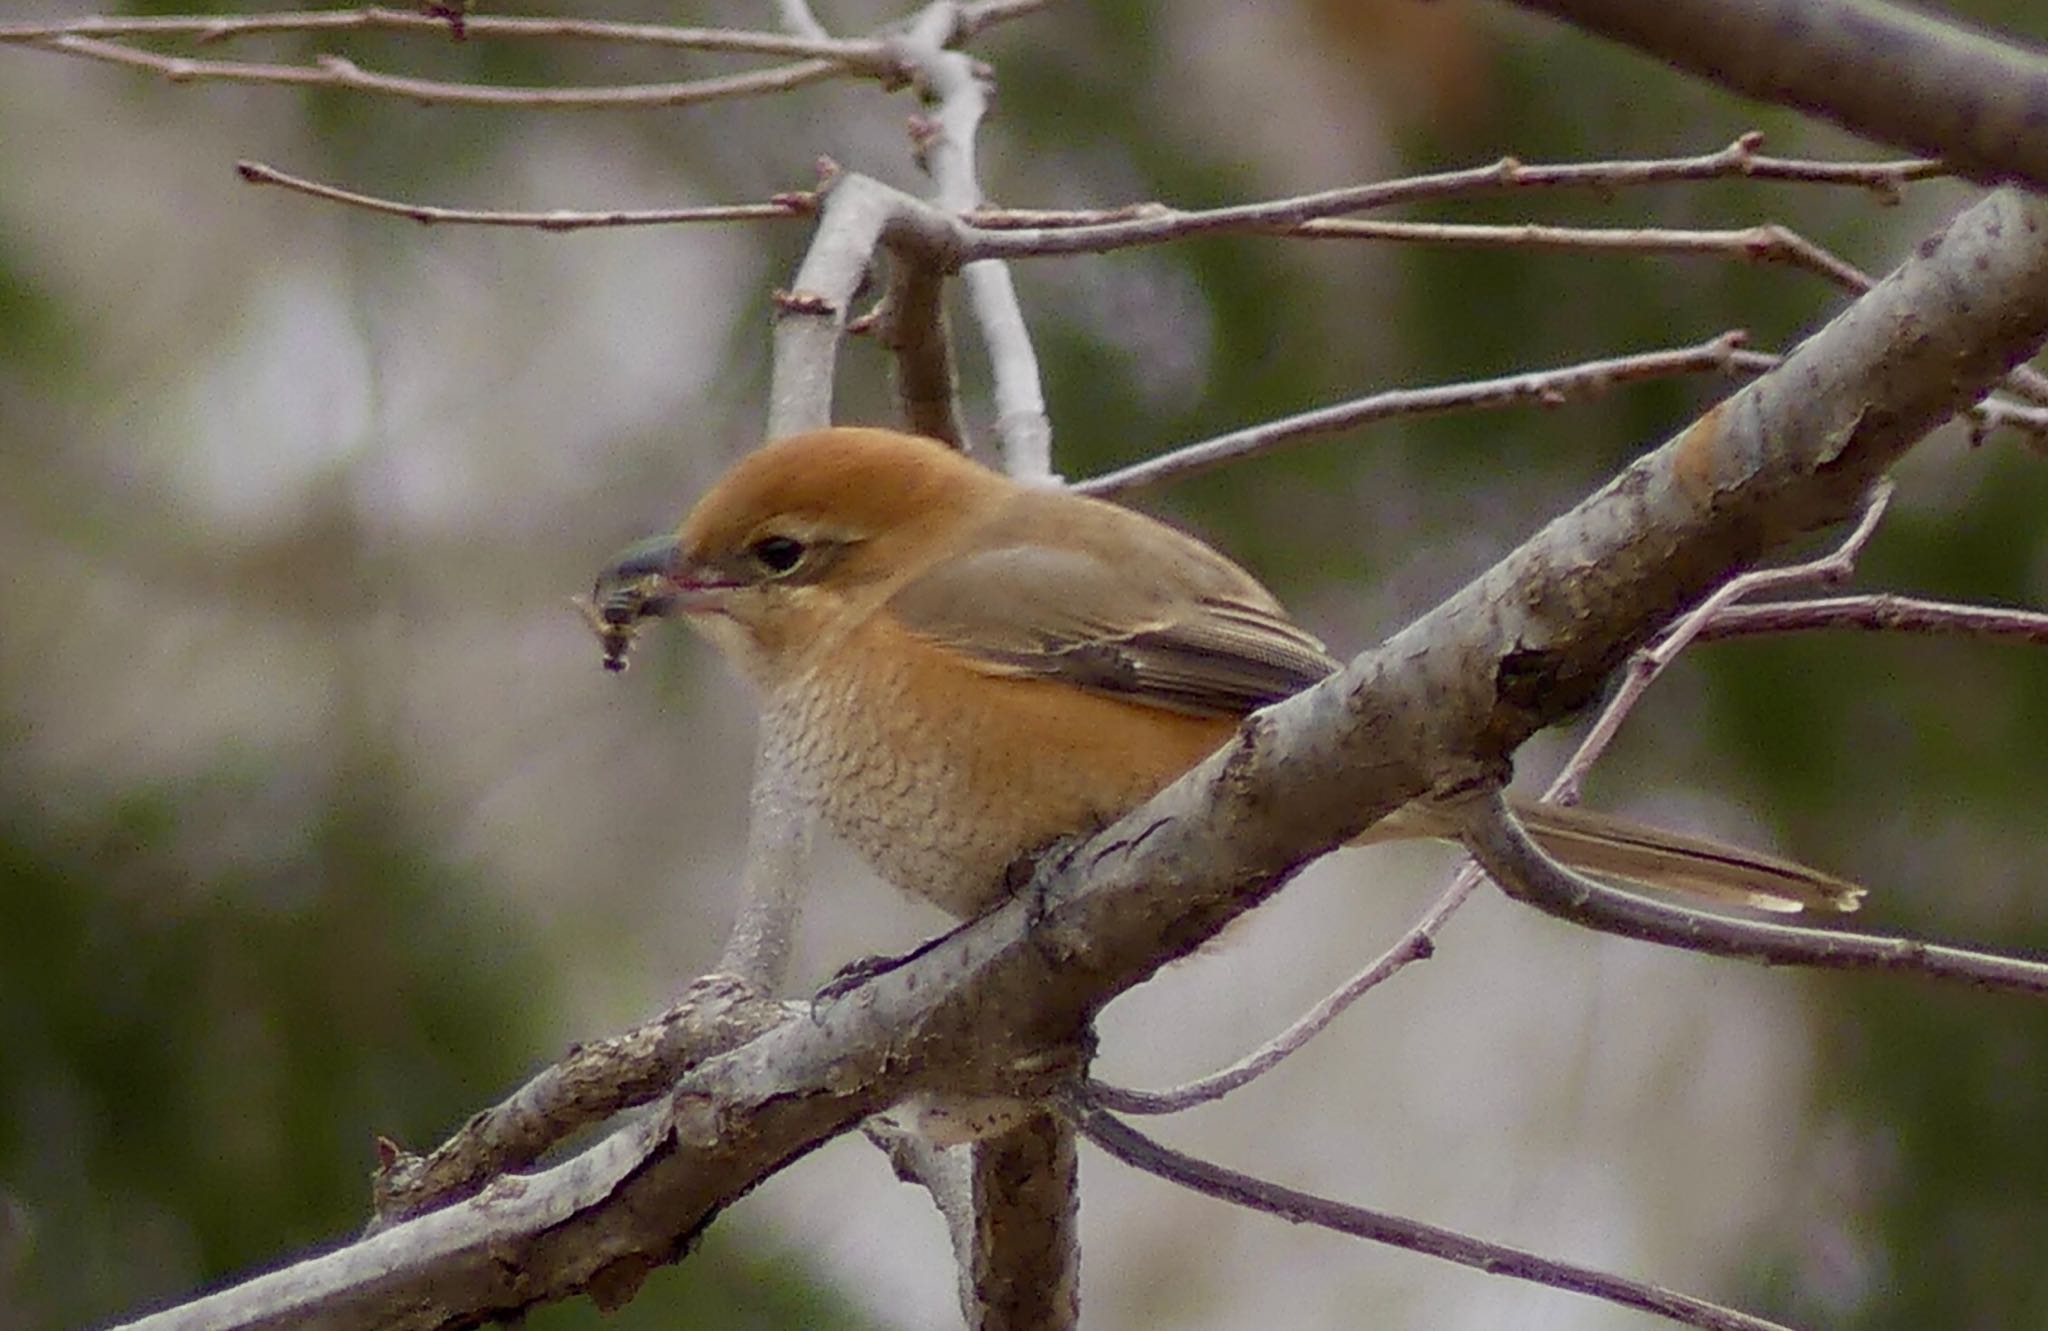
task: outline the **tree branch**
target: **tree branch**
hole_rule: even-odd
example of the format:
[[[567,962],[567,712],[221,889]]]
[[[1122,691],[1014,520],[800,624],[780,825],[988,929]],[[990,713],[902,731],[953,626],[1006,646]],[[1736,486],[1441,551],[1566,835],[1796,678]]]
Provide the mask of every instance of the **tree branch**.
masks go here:
[[[1206,1195],[1298,1223],[1305,1223],[1450,1261],[1491,1274],[1526,1280],[1661,1316],[1708,1331],[1789,1331],[1779,1324],[1671,1290],[1421,1222],[1334,1201],[1263,1180],[1174,1151],[1099,1110],[1077,1109],[1083,1135],[1121,1162]]]
[[[255,161],[244,160],[236,162],[237,175],[250,184],[277,186],[301,194],[381,214],[399,216],[425,225],[444,224],[499,226],[554,232],[643,225],[764,220],[806,217],[816,212],[817,195],[801,192],[784,193],[763,204],[721,205],[666,209],[593,211],[579,210],[520,211],[458,209],[386,199],[296,176]]]
[[[1553,16],[1758,99],[1795,107],[1875,140],[1939,156],[1958,172],[1983,181],[2018,180],[2048,189],[2048,136],[2039,132],[2043,108],[2048,108],[2048,56],[1924,11],[1867,0],[1675,0],[1648,5],[1635,0],[1509,0],[1524,8]]]
[[[599,20],[468,14],[462,21],[463,38],[551,41],[572,40],[663,48],[829,60],[874,76],[889,75],[889,53],[882,39],[832,39],[822,34],[811,36]],[[64,36],[111,40],[139,38],[190,38],[199,46],[261,36],[342,34],[369,31],[396,32],[439,38],[451,35],[449,20],[420,11],[373,6],[354,10],[288,11],[262,14],[119,17],[95,16],[62,21],[0,24],[0,43],[40,43]]]
[[[1462,840],[1508,895],[1550,914],[1597,930],[1700,952],[1758,962],[1833,969],[1906,973],[1959,982],[1981,990],[2039,997],[2048,995],[2048,963],[1898,938],[1804,928],[1714,915],[1626,893],[1566,869],[1540,851],[1514,818],[1497,787],[1487,787],[1449,806],[1464,813]]]
[[[431,14],[370,7],[351,11],[318,11],[241,16],[94,17],[53,23],[0,24],[0,44],[23,45],[156,73],[171,81],[310,86],[397,97],[418,103],[564,110],[669,107],[735,97],[782,92],[832,77],[859,76],[895,83],[903,78],[890,42],[881,38],[836,40],[809,32],[790,35],[586,20],[463,15],[459,23]],[[323,54],[307,65],[246,62],[163,54],[123,44],[123,38],[190,37],[201,45],[252,36],[309,33],[331,34],[375,30],[442,36],[591,41],[707,51],[812,57],[771,68],[681,82],[569,89],[504,87],[414,78],[366,70],[344,57]],[[966,41],[989,26],[1042,8],[1049,0],[985,0],[957,6],[942,42]]]
[[[308,66],[200,59],[164,55],[89,37],[61,36],[32,43],[41,49],[155,73],[174,83],[220,83],[312,87],[394,97],[419,104],[545,110],[582,110],[667,108],[732,98],[784,92],[814,82],[855,72],[838,60],[811,60],[758,71],[678,82],[579,88],[496,86],[417,78],[368,70],[341,56],[323,55]]]
[[[1760,633],[1837,629],[1972,637],[2048,647],[2048,612],[1942,602],[1891,594],[1866,595],[1726,607],[1698,632],[1699,640],[1708,641]]]
[[[893,354],[893,384],[906,426],[912,432],[966,449],[970,442],[958,403],[958,382],[944,302],[944,274],[914,258],[892,257],[888,265],[888,291],[868,326],[875,341]]]
[[[947,48],[947,39],[958,19],[953,5],[943,0],[928,7],[895,44],[896,57],[911,71],[921,93],[936,105],[936,113],[919,126],[921,158],[935,183],[939,207],[956,215],[983,205],[975,158],[976,136],[987,105],[986,71],[970,58]],[[1051,479],[1051,429],[1044,402],[1038,363],[1007,266],[993,259],[966,263],[958,269],[989,353],[998,438],[1002,441],[1006,471],[1023,479]]]
[[[714,974],[698,978],[668,1012],[622,1035],[579,1045],[504,1101],[471,1117],[461,1130],[425,1157],[406,1153],[386,1141],[379,1146],[384,1157],[373,1179],[373,1218],[369,1234],[475,1194],[493,1178],[527,1168],[567,1138],[626,1109],[658,1099],[688,1070],[763,1033],[788,1015],[781,1004],[760,997],[735,976]]]
[[[1889,506],[1893,485],[1887,477],[1874,486],[1861,518],[1837,548],[1820,558],[1787,567],[1755,570],[1735,576],[1659,636],[1653,645],[1632,655],[1621,682],[1560,775],[1552,791],[1567,803],[1577,803],[1581,783],[1650,685],[1710,625],[1726,614],[1736,601],[1755,592],[1812,583],[1829,584],[1846,580]]]
[[[969,217],[979,231],[966,257],[1020,257],[1072,253],[1098,253],[1198,235],[1236,231],[1287,232],[1311,221],[1420,201],[1522,189],[1579,188],[1606,192],[1620,187],[1764,175],[1784,180],[1861,185],[1893,198],[1904,182],[1947,173],[1941,164],[1922,161],[1861,164],[1795,163],[1753,155],[1763,136],[1752,132],[1718,153],[1692,158],[1528,166],[1511,157],[1484,166],[1347,187],[1284,199],[1202,210],[1182,210],[1158,204],[1129,205],[1106,214],[1006,210]]]
[[[1396,389],[1271,420],[1156,456],[1076,484],[1078,492],[1105,497],[1167,480],[1181,478],[1271,450],[1280,445],[1397,416],[1427,415],[1519,405],[1556,406],[1568,401],[1597,397],[1624,382],[1686,373],[1729,372],[1743,367],[1738,350],[1745,335],[1735,330],[1691,347],[1598,360],[1542,371],[1529,371],[1492,379],[1423,388]]]

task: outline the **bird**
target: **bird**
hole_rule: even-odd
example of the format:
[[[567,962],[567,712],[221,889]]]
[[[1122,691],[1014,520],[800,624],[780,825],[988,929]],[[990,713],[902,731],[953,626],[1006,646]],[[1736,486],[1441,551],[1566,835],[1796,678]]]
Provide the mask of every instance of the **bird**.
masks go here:
[[[1251,574],[1199,539],[1128,507],[1001,474],[941,442],[880,428],[832,427],[787,436],[746,454],[703,494],[674,533],[635,545],[604,570],[584,607],[618,670],[641,619],[681,615],[725,655],[759,694],[763,762],[776,764],[795,795],[890,884],[965,920],[1007,899],[1037,854],[1114,822],[1223,745],[1248,714],[1320,682],[1341,665]],[[1516,811],[1534,840],[1558,860],[1597,876],[1769,911],[1855,910],[1863,888],[1791,860],[1590,810],[1518,802]],[[1454,822],[1423,800],[1404,807],[1366,831],[1358,841],[1455,837]]]

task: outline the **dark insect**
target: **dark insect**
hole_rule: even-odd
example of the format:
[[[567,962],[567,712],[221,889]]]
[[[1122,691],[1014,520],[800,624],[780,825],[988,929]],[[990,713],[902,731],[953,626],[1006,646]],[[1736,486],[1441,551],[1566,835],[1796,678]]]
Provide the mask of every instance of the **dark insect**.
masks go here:
[[[617,674],[628,669],[628,656],[642,620],[660,617],[670,608],[673,600],[665,570],[673,552],[673,539],[657,538],[632,547],[599,574],[589,594],[571,599],[600,643],[604,669]]]

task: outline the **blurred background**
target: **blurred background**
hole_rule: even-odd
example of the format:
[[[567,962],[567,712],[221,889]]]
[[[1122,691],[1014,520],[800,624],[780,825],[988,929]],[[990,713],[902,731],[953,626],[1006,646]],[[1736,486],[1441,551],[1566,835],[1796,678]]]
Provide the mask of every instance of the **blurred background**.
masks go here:
[[[345,1238],[363,1222],[375,1134],[424,1148],[577,1040],[650,1016],[714,960],[735,903],[751,739],[750,706],[704,644],[663,632],[615,679],[566,602],[616,546],[666,525],[761,429],[770,303],[807,241],[803,223],[557,234],[413,225],[238,183],[237,157],[422,203],[606,209],[752,200],[809,184],[818,154],[915,189],[903,128],[911,97],[838,81],[777,98],[635,114],[460,111],[295,89],[186,86],[32,50],[0,49],[0,850],[0,1331],[103,1322]],[[1483,895],[1447,928],[1440,947],[1276,1075],[1161,1132],[1236,1167],[1805,1322],[1855,1329],[2048,1323],[2048,1013],[1920,982],[1776,972],[1588,935]],[[990,197],[1020,206],[1213,205],[1489,161],[1699,154],[1759,127],[1777,153],[1890,156],[1496,5],[1106,0],[1054,7],[977,42],[1000,82],[981,160]],[[1141,252],[1024,263],[1015,273],[1044,367],[1061,471],[1079,477],[1235,426],[1353,395],[1692,342],[1736,326],[1775,349],[1840,306],[1813,278],[1730,263],[1211,239]],[[1864,925],[2024,951],[2047,945],[2048,654],[1958,642],[1812,635],[1700,647],[1660,684],[1590,788],[1593,803],[1778,848],[1870,883]],[[1135,497],[1231,549],[1347,655],[1399,626],[1723,393],[1726,383],[1672,380],[1573,407],[1385,424]],[[1084,1306],[1093,1327],[1649,1327],[1650,1318],[1225,1209],[1085,1157]],[[634,1325],[950,1327],[958,1318],[944,1230],[927,1199],[848,1139],[751,1195],[621,1317]],[[1402,848],[1333,856],[1219,946],[1114,1005],[1104,1022],[1104,1076],[1146,1086],[1195,1074],[1257,1042],[1382,947],[1444,881],[1449,854]],[[2048,469],[2015,441],[1945,431],[1912,455],[1860,585],[2014,605],[2048,603]],[[1501,199],[1411,216],[1682,226],[1782,221],[1878,272],[1975,195],[1938,183],[1887,209],[1859,191],[1740,184]],[[252,60],[339,50],[371,68],[521,85],[676,79],[742,64],[628,48],[384,38],[235,44],[209,52]],[[803,930],[801,981],[941,927],[838,856]],[[564,2],[548,12],[761,27],[771,5]],[[840,419],[889,421],[885,360],[860,343],[843,358]],[[899,11],[853,0],[817,5],[834,32],[861,33]],[[2024,0],[1980,0],[1968,13],[2048,36]],[[1524,779],[1547,777],[1571,736],[1550,734],[1524,751]],[[9,18],[185,9],[24,3]],[[982,358],[961,340],[976,422],[988,433]],[[599,1323],[582,1301],[533,1316],[542,1329]]]

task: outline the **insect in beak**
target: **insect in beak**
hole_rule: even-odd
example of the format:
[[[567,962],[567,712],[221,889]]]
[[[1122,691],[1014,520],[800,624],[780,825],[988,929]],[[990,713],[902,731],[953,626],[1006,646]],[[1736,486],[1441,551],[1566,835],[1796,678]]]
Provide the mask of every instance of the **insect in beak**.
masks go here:
[[[572,601],[601,645],[604,669],[618,674],[628,668],[628,656],[642,620],[661,617],[676,605],[676,587],[671,576],[677,556],[676,544],[672,535],[643,540],[626,549],[601,571],[588,595],[572,597]]]

